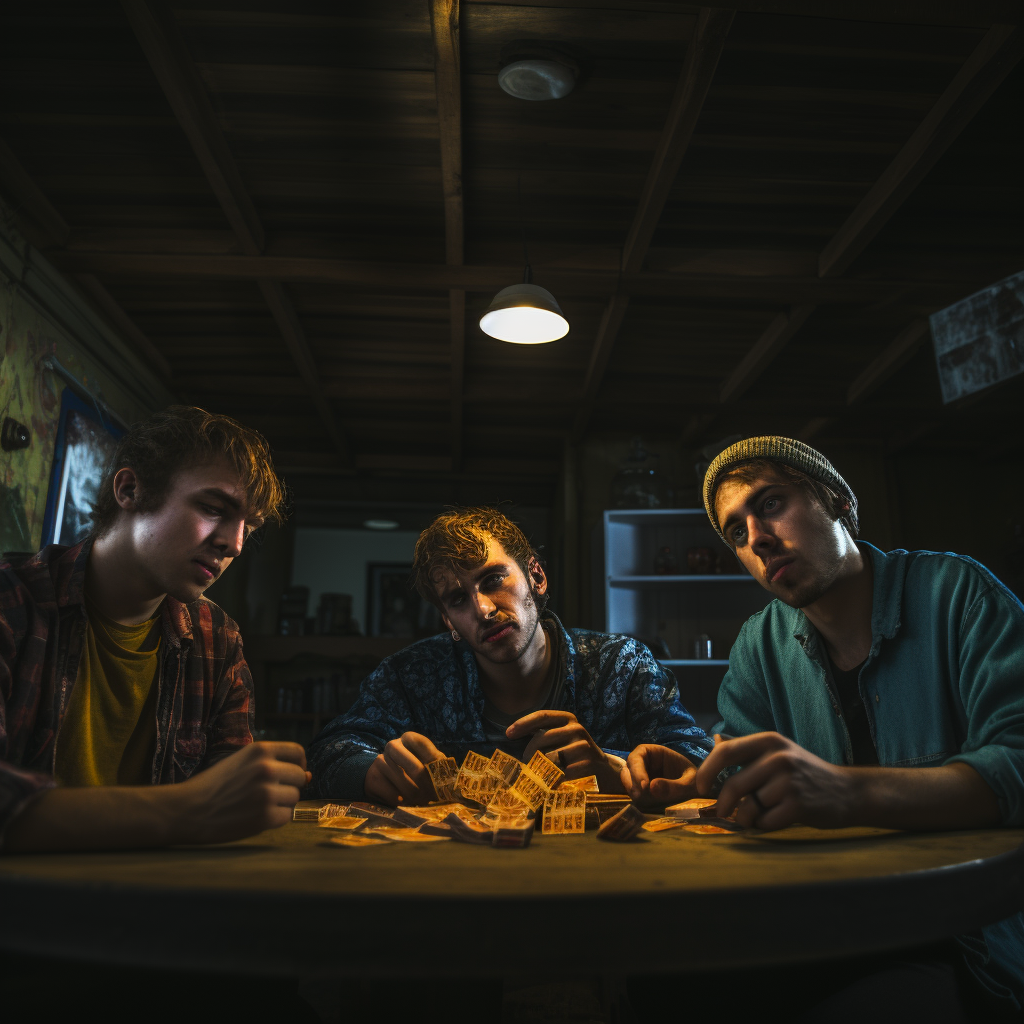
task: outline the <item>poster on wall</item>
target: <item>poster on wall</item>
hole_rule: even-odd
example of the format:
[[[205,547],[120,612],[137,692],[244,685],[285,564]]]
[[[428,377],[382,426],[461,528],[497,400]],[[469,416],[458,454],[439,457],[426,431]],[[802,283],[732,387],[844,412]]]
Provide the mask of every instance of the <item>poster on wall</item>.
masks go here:
[[[434,635],[443,629],[440,613],[434,606],[422,598],[409,584],[412,567],[411,563],[368,563],[367,568],[367,636],[389,636],[418,639]]]
[[[62,396],[53,467],[43,527],[42,545],[51,544],[74,545],[86,537],[91,529],[91,508],[123,431],[103,419],[94,407],[90,406],[66,388]]]

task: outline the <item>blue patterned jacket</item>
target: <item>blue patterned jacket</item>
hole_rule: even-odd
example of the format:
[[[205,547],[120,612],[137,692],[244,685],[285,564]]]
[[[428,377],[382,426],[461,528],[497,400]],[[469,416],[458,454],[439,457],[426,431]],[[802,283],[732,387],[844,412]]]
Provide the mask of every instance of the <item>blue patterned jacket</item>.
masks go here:
[[[484,700],[474,655],[466,643],[455,644],[447,633],[420,641],[386,659],[363,682],[355,705],[324,727],[307,752],[312,795],[341,800],[364,799],[364,780],[370,766],[387,742],[411,730],[427,736],[446,754],[460,761],[470,748],[489,755],[483,718]],[[697,765],[705,758],[708,739],[682,704],[674,675],[658,663],[645,645],[629,637],[576,629],[566,630],[550,612],[545,617],[561,638],[558,653],[564,683],[556,710],[571,711],[604,750],[623,756],[641,742],[659,743],[678,750]],[[497,745],[516,757],[523,753],[526,740],[502,741]]]

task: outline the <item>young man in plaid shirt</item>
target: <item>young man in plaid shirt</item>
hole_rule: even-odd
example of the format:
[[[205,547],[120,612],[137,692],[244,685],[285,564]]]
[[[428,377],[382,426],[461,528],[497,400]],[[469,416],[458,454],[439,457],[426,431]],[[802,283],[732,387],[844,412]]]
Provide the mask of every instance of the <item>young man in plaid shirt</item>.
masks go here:
[[[284,824],[309,777],[302,748],[294,743],[252,743],[253,693],[237,625],[202,594],[241,552],[247,533],[269,518],[280,522],[283,493],[263,437],[230,419],[190,407],[172,407],[131,430],[120,443],[93,512],[94,534],[74,547],[49,546],[20,565],[0,564],[0,849],[6,852],[155,846],[228,841]]]

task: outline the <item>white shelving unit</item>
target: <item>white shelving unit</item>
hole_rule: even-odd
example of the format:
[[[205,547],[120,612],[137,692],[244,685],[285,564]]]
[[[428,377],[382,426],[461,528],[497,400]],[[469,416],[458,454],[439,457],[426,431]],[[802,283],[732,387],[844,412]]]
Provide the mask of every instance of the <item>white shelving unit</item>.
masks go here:
[[[607,632],[633,635],[652,645],[659,640],[667,646],[670,657],[658,659],[677,676],[684,703],[703,726],[717,720],[716,706],[717,690],[728,664],[728,653],[744,620],[767,604],[771,596],[747,574],[710,525],[702,509],[610,510],[604,512],[605,603]],[[712,574],[686,574],[688,550],[704,546],[715,552],[723,571]],[[655,560],[661,549],[669,546],[681,573],[673,575],[654,574]],[[702,633],[712,638],[712,659],[694,658],[696,640]]]

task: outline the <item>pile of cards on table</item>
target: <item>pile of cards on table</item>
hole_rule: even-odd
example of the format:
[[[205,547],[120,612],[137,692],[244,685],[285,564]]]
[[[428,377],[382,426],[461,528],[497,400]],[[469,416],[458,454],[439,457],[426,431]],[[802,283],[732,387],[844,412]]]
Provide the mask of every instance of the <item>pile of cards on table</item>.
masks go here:
[[[359,801],[348,805],[328,804],[320,808],[295,808],[294,820],[317,820],[319,826],[335,832],[330,841],[343,846],[366,846],[393,842],[435,842],[449,840],[501,847],[527,847],[538,824],[544,834],[570,834],[598,828],[599,837],[621,841],[635,837],[648,818],[623,794],[600,794],[596,776],[566,781],[560,767],[539,751],[526,764],[497,749],[490,758],[470,751],[460,767],[453,758],[442,757],[426,765],[439,800],[423,806],[387,807]]]

